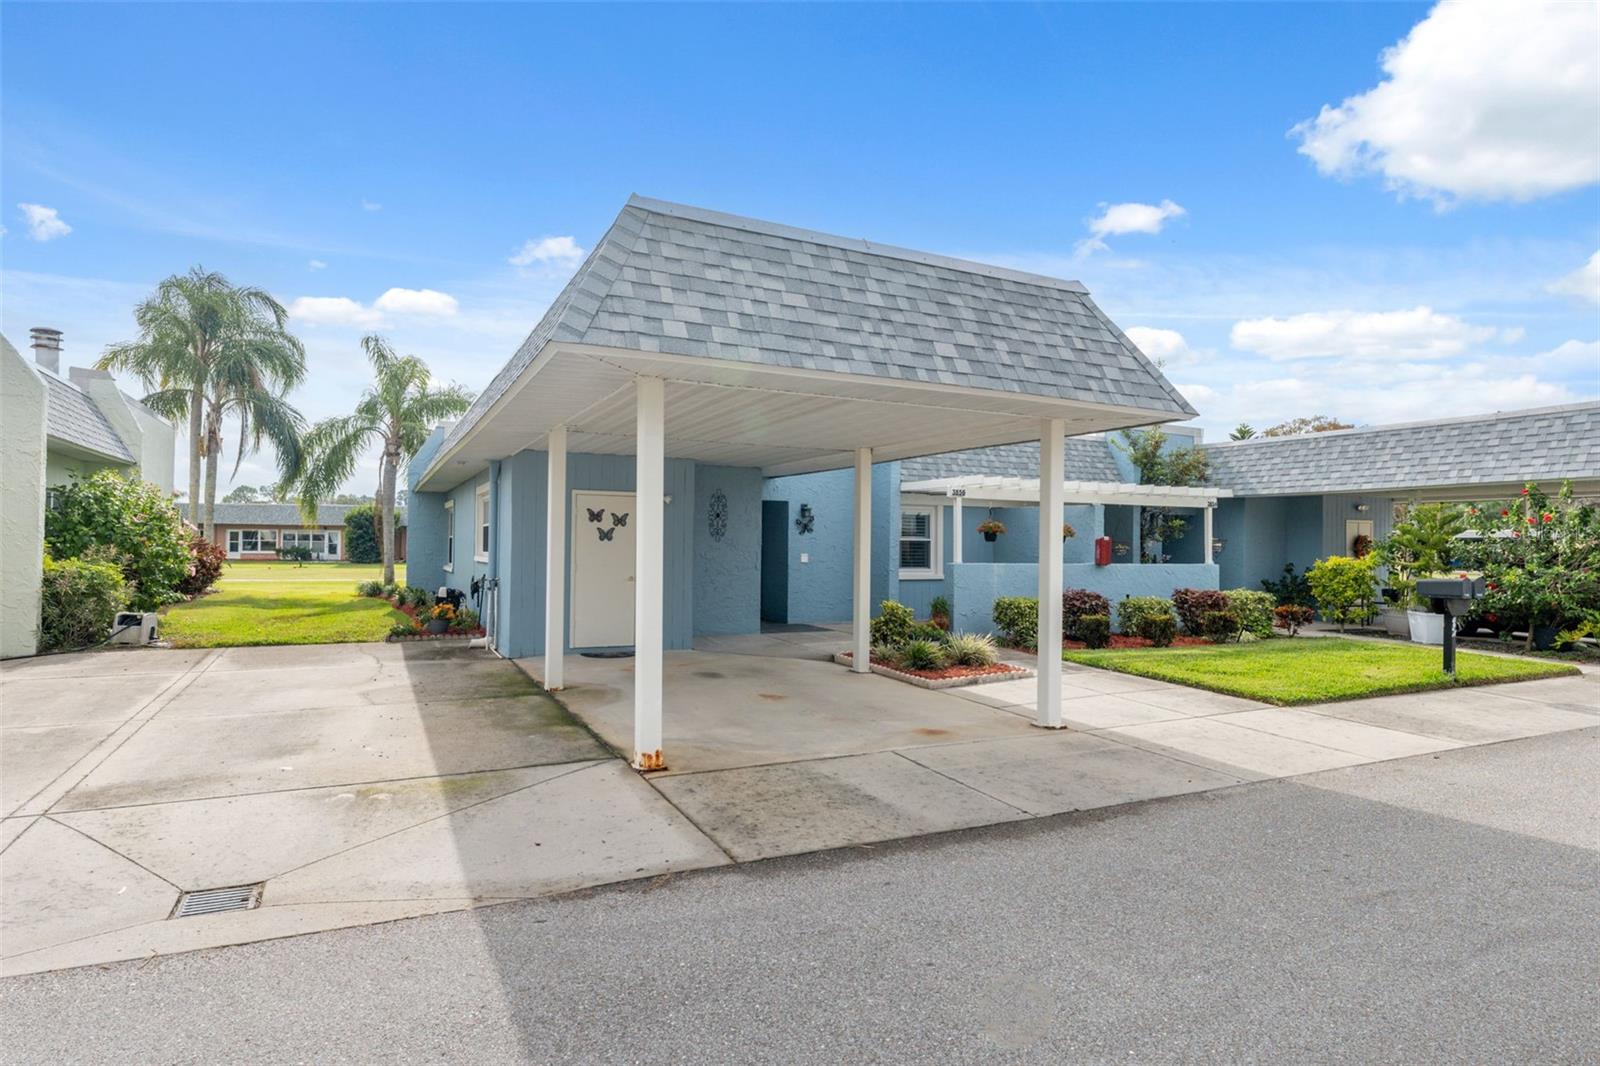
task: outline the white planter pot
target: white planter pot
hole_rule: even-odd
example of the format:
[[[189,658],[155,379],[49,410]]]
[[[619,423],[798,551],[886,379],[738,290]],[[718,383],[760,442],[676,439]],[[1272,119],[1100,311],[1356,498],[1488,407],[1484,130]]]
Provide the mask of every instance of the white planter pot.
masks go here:
[[[1380,621],[1386,632],[1391,636],[1399,638],[1406,638],[1410,636],[1411,628],[1407,611],[1396,608],[1387,608],[1381,613]]]
[[[1413,610],[1407,612],[1410,629],[1410,640],[1415,643],[1439,646],[1443,644],[1443,629],[1446,619],[1445,615]]]

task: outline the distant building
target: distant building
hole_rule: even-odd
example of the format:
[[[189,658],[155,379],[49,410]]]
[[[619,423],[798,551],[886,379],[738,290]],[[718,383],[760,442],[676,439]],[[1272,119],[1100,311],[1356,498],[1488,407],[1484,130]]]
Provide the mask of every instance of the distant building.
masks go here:
[[[74,367],[63,377],[60,366],[62,335],[57,329],[32,329],[33,364],[25,360],[8,340],[0,336],[0,390],[5,414],[0,423],[0,593],[0,657],[31,655],[36,651],[42,569],[44,515],[49,489],[66,484],[72,474],[83,476],[107,469],[146,480],[170,495],[174,485],[175,428],[134,398],[121,391],[109,372]]]
[[[349,559],[345,536],[345,517],[358,505],[344,504],[324,504],[319,506],[315,523],[306,523],[295,503],[216,503],[212,540],[226,550],[229,560],[275,560],[280,547],[303,546],[310,548],[316,561],[343,561]],[[405,560],[405,511],[401,509],[396,531],[395,561]],[[180,512],[190,521],[187,505],[180,504]]]

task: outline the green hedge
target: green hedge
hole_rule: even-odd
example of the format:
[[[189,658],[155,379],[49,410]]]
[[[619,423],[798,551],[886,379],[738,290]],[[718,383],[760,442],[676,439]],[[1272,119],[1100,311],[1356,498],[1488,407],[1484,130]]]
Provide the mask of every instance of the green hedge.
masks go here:
[[[993,603],[992,616],[997,628],[1011,644],[1026,647],[1035,647],[1037,642],[1038,599],[1031,597],[999,597]]]
[[[57,561],[46,554],[43,563],[39,647],[43,652],[97,646],[108,639],[115,614],[128,604],[129,590],[120,567],[112,562],[76,558]]]
[[[1130,635],[1137,635],[1145,618],[1162,617],[1175,617],[1173,602],[1163,597],[1144,596],[1126,598],[1117,604],[1117,621],[1119,633]]]
[[[1274,610],[1276,606],[1276,598],[1270,593],[1242,588],[1225,591],[1227,608],[1237,616],[1243,629],[1263,638],[1267,638],[1273,635]]]
[[[75,478],[55,491],[53,504],[45,516],[45,550],[57,560],[69,560],[96,554],[116,558],[125,579],[130,583],[131,606],[144,612],[185,598],[179,590],[191,573],[190,536],[171,499],[151,483],[125,478],[113,471],[100,471],[87,478]]]

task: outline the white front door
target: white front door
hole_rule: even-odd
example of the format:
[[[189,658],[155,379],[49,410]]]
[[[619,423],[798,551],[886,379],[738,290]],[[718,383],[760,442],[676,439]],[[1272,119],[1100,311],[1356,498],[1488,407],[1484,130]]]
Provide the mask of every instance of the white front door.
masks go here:
[[[573,647],[622,647],[634,644],[635,532],[634,493],[576,491],[572,493],[570,604],[570,639]]]

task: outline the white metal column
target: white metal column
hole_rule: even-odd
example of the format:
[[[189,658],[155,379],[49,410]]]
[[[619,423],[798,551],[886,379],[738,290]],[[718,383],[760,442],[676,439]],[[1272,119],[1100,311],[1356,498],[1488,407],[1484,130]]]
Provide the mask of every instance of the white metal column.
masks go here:
[[[636,450],[636,515],[634,711],[634,767],[640,770],[658,770],[667,768],[662,750],[664,574],[664,381],[654,378],[636,378],[637,405]]]
[[[1214,506],[1208,503],[1204,511],[1204,562],[1208,565],[1213,564],[1213,518]]]
[[[953,497],[952,518],[952,563],[964,563],[963,548],[963,497],[957,494]]]
[[[547,690],[560,690],[564,685],[564,651],[567,607],[566,592],[567,468],[567,427],[560,426],[551,430],[548,436],[546,584],[544,666],[544,683]]]
[[[872,488],[871,448],[858,448],[855,453],[853,611],[853,647],[852,670],[858,673],[870,673],[871,506]]]
[[[1064,508],[1064,420],[1044,419],[1041,426],[1040,453],[1039,543],[1037,655],[1037,725],[1047,728],[1062,728],[1062,601],[1064,577],[1064,551],[1061,530]]]

